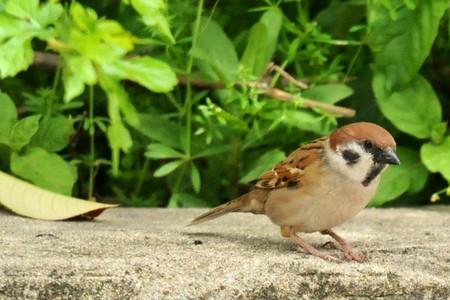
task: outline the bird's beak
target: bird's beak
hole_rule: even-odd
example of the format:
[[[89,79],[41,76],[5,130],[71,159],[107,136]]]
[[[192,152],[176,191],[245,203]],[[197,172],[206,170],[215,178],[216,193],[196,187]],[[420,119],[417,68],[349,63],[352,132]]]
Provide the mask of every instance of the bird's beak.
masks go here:
[[[381,151],[375,155],[375,160],[376,162],[389,164],[396,165],[400,165],[400,161],[397,155],[394,150],[393,150],[389,148],[387,150]]]

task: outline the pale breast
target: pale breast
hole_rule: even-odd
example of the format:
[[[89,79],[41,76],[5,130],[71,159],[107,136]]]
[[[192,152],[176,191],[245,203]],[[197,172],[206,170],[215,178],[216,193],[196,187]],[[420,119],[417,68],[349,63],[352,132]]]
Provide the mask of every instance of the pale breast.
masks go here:
[[[336,173],[319,170],[312,177],[308,176],[311,182],[305,182],[302,187],[293,189],[287,188],[283,188],[271,191],[265,205],[265,213],[275,224],[282,225],[295,225],[300,226],[302,232],[311,232],[320,231],[334,227],[347,221],[353,217],[364,208],[373,197],[379,183],[379,179],[375,180],[369,186],[365,187],[359,182],[353,181]]]

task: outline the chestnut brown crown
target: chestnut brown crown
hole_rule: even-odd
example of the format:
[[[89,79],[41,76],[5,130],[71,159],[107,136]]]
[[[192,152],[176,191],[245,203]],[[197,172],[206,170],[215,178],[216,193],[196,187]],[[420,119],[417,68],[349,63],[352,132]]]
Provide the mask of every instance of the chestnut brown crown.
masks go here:
[[[359,122],[346,125],[338,129],[330,135],[330,147],[334,150],[336,150],[337,146],[343,144],[353,141],[361,141],[368,140],[379,148],[383,150],[390,148],[395,151],[396,147],[396,143],[393,137],[387,130],[380,126],[373,123],[365,122]]]

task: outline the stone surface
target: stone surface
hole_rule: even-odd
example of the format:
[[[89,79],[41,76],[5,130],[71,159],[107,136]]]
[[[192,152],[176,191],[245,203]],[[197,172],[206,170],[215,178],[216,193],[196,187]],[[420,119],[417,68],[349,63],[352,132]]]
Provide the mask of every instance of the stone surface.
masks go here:
[[[450,299],[450,208],[446,207],[409,209],[366,209],[353,220],[336,230],[344,236],[361,252],[369,257],[369,261],[362,264],[352,262],[332,263],[305,254],[290,242],[282,239],[276,226],[272,225],[266,217],[247,214],[233,214],[193,227],[183,227],[189,220],[204,210],[198,209],[134,209],[120,208],[107,211],[94,222],[48,222],[32,220],[0,212],[0,299]],[[306,239],[319,247],[330,238],[317,234],[307,234]],[[322,249],[338,255],[338,250]]]

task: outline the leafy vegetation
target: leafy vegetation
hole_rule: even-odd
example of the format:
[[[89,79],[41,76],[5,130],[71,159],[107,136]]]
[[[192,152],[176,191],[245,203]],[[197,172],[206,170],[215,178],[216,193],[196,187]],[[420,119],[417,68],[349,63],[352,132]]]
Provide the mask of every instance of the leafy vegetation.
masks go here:
[[[402,166],[388,169],[383,176],[381,187],[372,204],[422,204],[450,193],[450,136],[447,123],[450,109],[449,61],[450,55],[449,8],[447,0],[327,1],[226,1],[134,0],[74,1],[0,0],[0,109],[0,170],[11,173],[49,191],[90,199],[111,200],[130,206],[209,206],[218,204],[248,189],[252,181],[298,146],[316,137],[328,134],[339,125],[362,120],[378,123],[392,132],[398,141]]]

